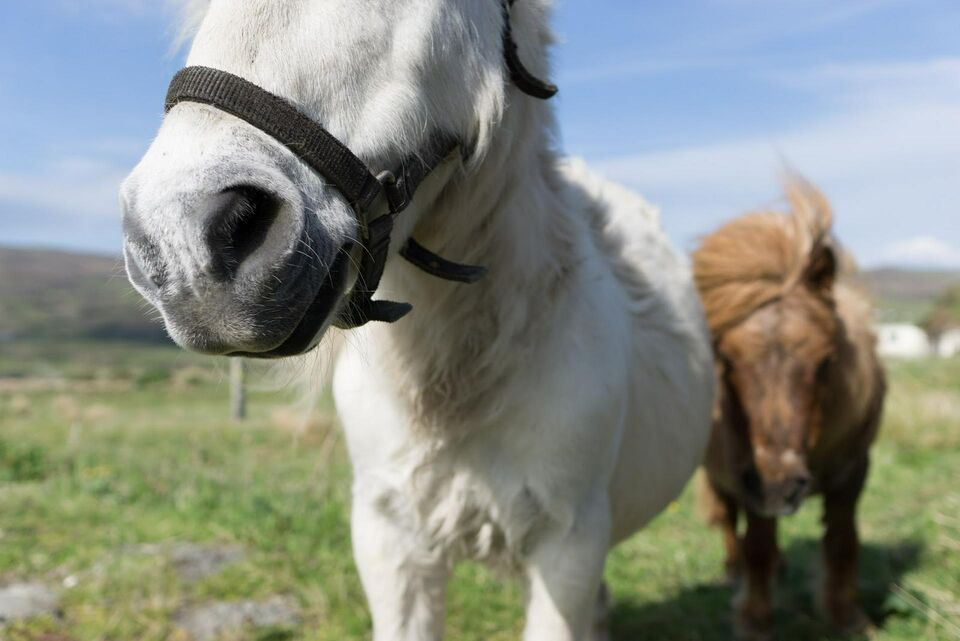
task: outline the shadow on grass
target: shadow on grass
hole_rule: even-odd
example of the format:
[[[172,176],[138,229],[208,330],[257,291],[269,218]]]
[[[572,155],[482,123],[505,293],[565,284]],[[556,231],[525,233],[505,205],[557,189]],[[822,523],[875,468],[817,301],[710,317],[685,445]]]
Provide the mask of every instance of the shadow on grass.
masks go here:
[[[736,589],[718,583],[692,586],[681,591],[670,599],[655,603],[635,603],[628,600],[617,600],[612,613],[612,641],[639,641],[650,639],[673,641],[718,641],[732,639],[731,622],[731,602]],[[836,632],[822,618],[816,602],[817,585],[820,574],[819,543],[811,539],[794,541],[784,552],[787,563],[785,575],[776,587],[775,638],[781,641],[807,641],[813,639],[853,640],[867,638],[861,635],[844,635]],[[878,628],[882,629],[890,616],[915,616],[911,612],[898,606],[893,587],[903,575],[918,564],[922,547],[913,540],[890,545],[866,543],[861,549],[860,564],[860,594],[862,607]]]

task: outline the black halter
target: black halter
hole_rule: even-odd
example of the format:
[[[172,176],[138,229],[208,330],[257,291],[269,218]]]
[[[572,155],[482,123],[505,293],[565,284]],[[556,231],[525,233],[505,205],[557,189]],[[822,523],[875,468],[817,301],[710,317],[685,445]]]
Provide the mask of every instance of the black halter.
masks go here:
[[[558,89],[556,85],[542,81],[529,72],[523,64],[519,57],[517,45],[513,37],[510,10],[516,0],[501,0],[504,19],[503,45],[505,60],[513,83],[526,94],[539,99],[548,100],[558,93]]]
[[[374,174],[366,164],[321,125],[302,113],[291,103],[238,76],[208,67],[195,66],[182,69],[173,79],[166,98],[165,109],[167,113],[182,101],[206,104],[237,117],[272,137],[291,151],[312,169],[335,186],[353,207],[360,223],[362,249],[358,277],[348,300],[335,324],[342,328],[355,328],[372,321],[395,322],[411,311],[410,304],[372,299],[383,275],[395,219],[411,202],[417,189],[426,177],[459,149],[458,141],[446,136],[436,136],[427,148],[401,162],[398,167]],[[400,250],[401,256],[425,272],[442,279],[473,284],[486,274],[486,268],[449,262],[410,238]],[[501,0],[505,19],[503,42],[505,60],[512,80],[522,92],[541,99],[551,98],[556,92],[556,87],[540,81],[526,70],[519,58],[510,23],[510,7],[515,0]],[[343,281],[349,247],[345,247],[331,269],[331,273],[308,314],[312,316],[315,307],[318,315],[332,307]],[[301,327],[274,355],[291,355],[307,349],[313,337],[308,327],[302,322]],[[375,217],[372,209],[382,194],[387,205],[388,212]]]

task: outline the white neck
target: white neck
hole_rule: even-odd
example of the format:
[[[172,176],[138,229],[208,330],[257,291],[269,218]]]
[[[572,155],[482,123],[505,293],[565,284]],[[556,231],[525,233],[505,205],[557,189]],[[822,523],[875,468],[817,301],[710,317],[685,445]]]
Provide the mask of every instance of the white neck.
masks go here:
[[[424,213],[413,233],[419,242],[448,259],[488,267],[489,273],[481,282],[470,285],[449,283],[428,275],[396,258],[390,262],[378,296],[412,303],[415,311],[397,324],[375,328],[378,339],[386,341],[397,372],[402,372],[409,397],[422,423],[429,428],[456,429],[456,423],[476,422],[478,412],[490,416],[499,407],[489,396],[543,334],[533,330],[549,311],[577,264],[576,239],[584,224],[583,215],[570,203],[563,180],[556,170],[556,155],[549,149],[551,106],[511,89],[511,107],[480,166],[453,180],[437,198],[431,210]]]

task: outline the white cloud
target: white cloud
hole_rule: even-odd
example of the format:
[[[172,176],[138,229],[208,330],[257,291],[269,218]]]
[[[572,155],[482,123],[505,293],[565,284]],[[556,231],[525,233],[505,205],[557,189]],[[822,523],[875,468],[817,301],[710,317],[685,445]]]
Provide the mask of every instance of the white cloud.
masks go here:
[[[90,219],[97,218],[119,218],[118,192],[120,183],[129,168],[97,158],[77,156],[63,158],[36,172],[0,172],[0,211],[22,208],[45,211]]]
[[[816,24],[826,24],[842,23],[856,18],[862,15],[872,13],[891,6],[906,4],[909,0],[846,0],[842,3],[838,3],[833,0],[709,0],[709,4],[713,4],[728,9],[746,9],[752,11],[763,10],[782,14],[788,11],[792,11]]]
[[[960,89],[954,92],[960,60],[954,59],[904,65],[835,67],[795,75],[810,79],[830,76],[830,90],[845,97],[843,111],[807,125],[713,145],[666,150],[605,160],[595,164],[602,173],[640,190],[664,208],[664,222],[673,236],[687,244],[725,219],[747,210],[770,205],[777,197],[775,177],[785,161],[820,184],[835,204],[840,235],[848,240],[864,264],[873,264],[899,256],[906,262],[908,253],[890,254],[889,246],[897,238],[942,237],[944,243],[960,244],[960,228],[955,224],[960,193]],[[898,91],[898,79],[910,82],[909,91]],[[949,252],[939,252],[938,261],[950,259]]]
[[[717,5],[724,13],[737,12],[739,18],[733,26],[728,25],[714,33],[694,33],[695,40],[689,44],[699,45],[698,50],[729,51],[745,51],[792,36],[818,31],[850,22],[867,15],[885,11],[893,7],[909,5],[912,0],[845,0],[841,3],[834,0],[711,0],[708,4]]]
[[[928,236],[918,236],[894,243],[881,252],[879,258],[879,263],[900,265],[914,267],[937,268],[960,268],[960,248],[939,238]]]
[[[826,99],[832,99],[844,103],[898,103],[916,100],[960,102],[960,58],[946,57],[929,60],[881,63],[847,64],[830,64],[797,71],[793,70],[774,74],[764,74],[769,80],[787,87],[816,94]]]
[[[646,42],[645,31],[652,28],[648,20],[649,9],[639,2],[621,18],[636,25],[637,37],[633,43],[618,50],[608,50],[604,58],[586,66],[576,66],[558,77],[562,84],[577,84],[645,76],[693,69],[704,70],[722,68],[743,70],[767,68],[769,55],[785,40],[854,22],[866,16],[909,5],[910,0],[749,0],[702,0],[694,11],[701,11],[707,22],[684,20],[675,25],[657,25],[656,30],[669,32],[672,37],[660,45]]]
[[[597,164],[602,171],[616,179],[632,183],[675,188],[696,186],[734,192],[746,181],[755,180],[757,171],[769,172],[776,168],[782,158],[802,168],[809,168],[819,174],[847,178],[869,175],[880,177],[900,176],[900,170],[919,163],[926,169],[929,162],[943,163],[943,170],[956,175],[956,167],[950,164],[960,155],[960,110],[946,105],[916,104],[890,109],[868,110],[795,129],[721,144],[669,150],[610,159]]]
[[[563,72],[557,77],[561,85],[583,84],[643,76],[660,75],[688,70],[695,70],[734,66],[744,62],[741,58],[711,56],[705,57],[681,58],[641,59],[629,57],[595,66],[574,68]]]

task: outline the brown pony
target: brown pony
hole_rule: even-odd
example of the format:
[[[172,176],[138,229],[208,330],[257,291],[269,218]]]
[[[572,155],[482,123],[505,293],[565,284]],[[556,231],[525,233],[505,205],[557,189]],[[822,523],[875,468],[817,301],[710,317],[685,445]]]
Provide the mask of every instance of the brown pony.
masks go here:
[[[792,213],[753,213],[731,221],[706,238],[694,256],[694,271],[714,340],[719,381],[713,432],[705,462],[706,474],[705,493],[712,523],[723,531],[728,577],[745,579],[735,606],[735,628],[740,639],[766,639],[772,628],[772,584],[781,560],[777,545],[777,518],[794,513],[808,495],[823,494],[825,532],[822,543],[826,570],[822,604],[833,623],[849,631],[870,626],[857,604],[857,535],[855,511],[867,475],[870,446],[877,433],[885,391],[885,376],[875,353],[875,339],[870,329],[870,306],[864,294],[848,282],[856,269],[831,238],[832,212],[828,202],[816,188],[800,178],[790,178],[786,190]],[[747,528],[742,540],[736,535],[739,512],[746,513]]]

